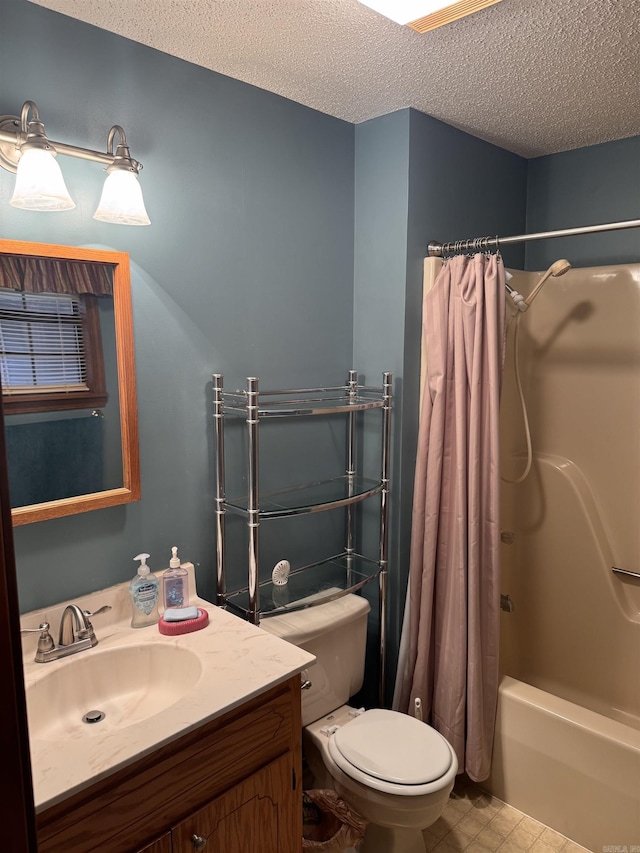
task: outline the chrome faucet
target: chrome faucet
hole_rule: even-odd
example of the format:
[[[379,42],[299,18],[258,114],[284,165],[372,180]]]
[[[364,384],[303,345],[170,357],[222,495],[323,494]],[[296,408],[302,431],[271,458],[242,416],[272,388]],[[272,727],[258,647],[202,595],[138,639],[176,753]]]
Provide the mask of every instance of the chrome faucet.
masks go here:
[[[34,662],[41,663],[53,661],[95,646],[98,642],[90,618],[108,611],[112,609],[110,605],[106,605],[93,612],[82,610],[78,605],[70,604],[65,608],[60,622],[58,646],[56,646],[51,635],[49,623],[43,621],[37,629],[22,629],[21,633],[40,633]]]

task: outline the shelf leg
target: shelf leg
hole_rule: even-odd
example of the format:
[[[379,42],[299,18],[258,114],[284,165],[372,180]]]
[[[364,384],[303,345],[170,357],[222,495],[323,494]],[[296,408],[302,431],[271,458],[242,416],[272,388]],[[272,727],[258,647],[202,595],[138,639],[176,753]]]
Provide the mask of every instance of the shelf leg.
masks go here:
[[[259,583],[259,510],[258,506],[259,484],[259,435],[258,431],[259,423],[258,409],[259,405],[259,379],[254,377],[247,377],[248,473],[248,557],[249,575],[248,579],[249,601],[249,609],[248,618],[254,624],[259,624],[260,618]]]
[[[390,480],[389,481],[391,441],[392,385],[392,376],[391,372],[384,372],[383,377],[383,410],[381,464],[382,482],[380,524],[380,546],[379,607],[380,643],[380,672],[379,695],[380,705],[384,708],[385,701],[387,646],[387,574],[388,570],[389,502]]]
[[[349,489],[349,496],[353,495],[353,482],[356,471],[356,412],[350,412],[348,417],[347,454],[347,464],[346,473],[348,477]],[[350,504],[347,508],[347,523],[345,555],[346,553],[347,584],[351,587],[353,562],[355,531],[355,508]],[[349,373],[347,391],[350,402],[354,402],[357,397],[357,371],[352,369]]]
[[[213,411],[216,447],[215,492],[216,542],[216,563],[217,567],[216,604],[223,607],[226,602],[226,589],[224,559],[225,522],[225,476],[223,378],[223,374],[213,374]]]

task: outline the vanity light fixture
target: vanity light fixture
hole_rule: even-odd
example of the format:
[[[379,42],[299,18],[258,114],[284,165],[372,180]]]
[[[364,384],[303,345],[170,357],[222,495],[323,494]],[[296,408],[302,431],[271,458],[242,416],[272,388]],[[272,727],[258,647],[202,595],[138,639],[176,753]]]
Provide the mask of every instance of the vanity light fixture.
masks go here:
[[[59,166],[54,157],[59,154],[106,164],[107,175],[99,205],[93,218],[115,224],[150,225],[137,177],[143,165],[131,158],[124,131],[118,124],[109,130],[106,153],[80,147],[48,139],[36,105],[33,101],[27,100],[23,105],[20,117],[9,115],[0,116],[0,166],[17,173],[14,191],[9,203],[14,207],[34,211],[55,211],[73,209],[75,205],[68,192]],[[114,153],[113,147],[116,134],[120,137]]]
[[[145,208],[140,185],[137,176],[142,166],[131,158],[124,130],[118,125],[114,125],[109,132],[107,146],[107,154],[114,158],[106,170],[107,175],[98,207],[94,215],[94,219],[118,224],[139,225],[149,225],[150,221]],[[113,155],[113,144],[116,133],[119,134],[119,142]]]
[[[425,33],[502,1],[500,0],[458,0],[458,2],[449,2],[449,0],[358,0],[363,4],[397,23],[406,25],[420,33]]]

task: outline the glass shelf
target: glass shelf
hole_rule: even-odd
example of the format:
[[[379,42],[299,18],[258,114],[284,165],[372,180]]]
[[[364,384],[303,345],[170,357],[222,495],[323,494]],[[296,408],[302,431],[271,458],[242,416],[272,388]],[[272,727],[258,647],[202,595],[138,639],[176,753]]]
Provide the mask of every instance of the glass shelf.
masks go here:
[[[356,503],[381,492],[382,482],[353,475],[345,475],[328,480],[259,496],[259,514],[261,518],[273,518],[290,516],[331,509]],[[247,496],[236,499],[227,499],[226,504],[228,509],[244,515],[248,515]]]
[[[377,408],[381,408],[385,404],[382,399],[368,398],[364,396],[359,396],[354,398],[338,397],[299,399],[291,399],[268,401],[260,400],[258,406],[258,417],[265,418],[290,417],[354,412]],[[225,414],[235,414],[247,417],[247,407],[245,395],[241,392],[237,394],[224,394],[224,408]]]
[[[330,601],[356,591],[378,576],[381,568],[376,561],[354,554],[351,559],[351,568],[347,568],[347,558],[344,553],[290,572],[287,585],[277,586],[270,581],[260,584],[260,617],[265,618],[287,612],[296,611]],[[228,607],[246,618],[249,612],[249,595],[247,589],[227,595],[226,599]]]

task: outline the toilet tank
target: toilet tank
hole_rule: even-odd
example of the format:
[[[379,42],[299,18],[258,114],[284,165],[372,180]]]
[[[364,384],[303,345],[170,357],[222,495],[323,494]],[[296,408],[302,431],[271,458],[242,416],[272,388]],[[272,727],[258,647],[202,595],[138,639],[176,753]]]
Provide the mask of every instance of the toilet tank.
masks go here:
[[[362,686],[364,674],[366,643],[367,619],[370,608],[369,602],[361,596],[349,594],[337,600],[293,612],[262,619],[259,627],[315,655],[317,661],[302,674],[303,680],[311,681],[311,687],[302,691],[302,724],[305,726],[345,704]]]

